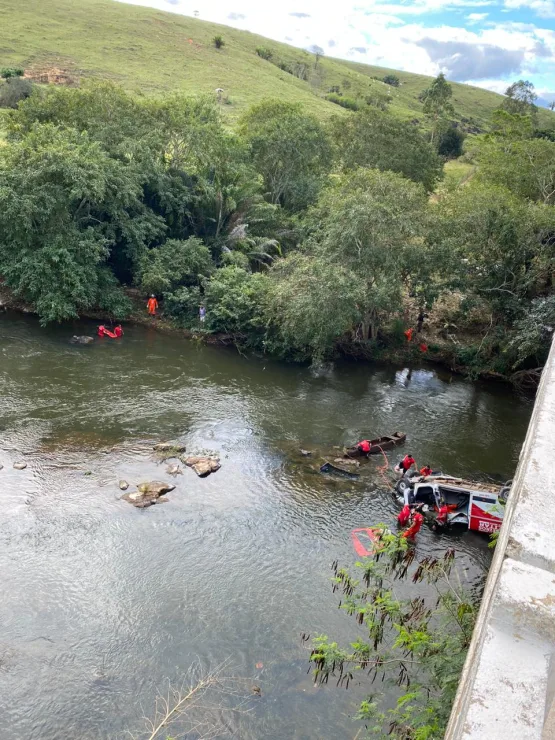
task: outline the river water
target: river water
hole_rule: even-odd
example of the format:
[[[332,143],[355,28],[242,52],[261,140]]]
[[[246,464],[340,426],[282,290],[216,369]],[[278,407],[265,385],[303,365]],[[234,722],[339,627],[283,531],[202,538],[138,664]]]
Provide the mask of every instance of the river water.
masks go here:
[[[157,691],[180,683],[193,663],[211,671],[227,660],[226,675],[236,676],[246,699],[240,712],[219,712],[230,736],[245,738],[353,738],[358,727],[350,718],[365,689],[313,688],[300,633],[325,633],[345,642],[358,632],[330,589],[330,562],[354,563],[350,529],[382,522],[392,524],[397,511],[377,469],[382,460],[367,462],[358,481],[335,480],[316,472],[322,456],[334,455],[333,448],[365,436],[402,430],[409,435],[404,451],[449,473],[505,479],[513,476],[533,401],[515,396],[506,387],[474,384],[430,368],[374,367],[367,364],[340,364],[319,370],[241,356],[237,351],[209,347],[139,327],[128,327],[122,341],[96,340],[92,346],[70,345],[71,333],[94,333],[90,324],[41,329],[33,318],[6,314],[0,318],[0,493],[2,500],[0,532],[0,723],[2,740],[49,740],[123,737],[126,730],[138,737],[144,728],[143,715],[151,716]],[[478,535],[438,536],[425,528],[416,542],[419,556],[456,547],[459,577],[472,583],[484,576],[490,557],[486,539]],[[201,480],[189,468],[173,480],[151,454],[152,443],[167,439],[182,439],[190,452],[210,450],[221,456],[222,470]],[[120,499],[119,479],[132,483],[159,478],[177,484],[167,503],[139,511]],[[299,457],[298,447],[314,450],[313,461]],[[29,464],[23,472],[11,468],[21,458]],[[394,465],[400,451],[389,455]]]

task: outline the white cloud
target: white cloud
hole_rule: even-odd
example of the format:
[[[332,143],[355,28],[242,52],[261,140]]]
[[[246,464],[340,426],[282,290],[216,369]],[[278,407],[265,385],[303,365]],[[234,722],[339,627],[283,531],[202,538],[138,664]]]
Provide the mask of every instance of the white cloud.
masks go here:
[[[469,22],[474,23],[480,22],[484,20],[488,17],[489,13],[472,13],[468,15],[467,14],[466,18]]]
[[[543,18],[555,18],[555,0],[505,0],[505,7],[510,10],[524,8],[528,8],[540,17]]]

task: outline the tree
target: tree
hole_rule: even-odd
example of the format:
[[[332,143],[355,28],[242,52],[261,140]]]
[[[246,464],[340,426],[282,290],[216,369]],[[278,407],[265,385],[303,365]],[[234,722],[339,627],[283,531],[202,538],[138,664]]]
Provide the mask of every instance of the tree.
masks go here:
[[[128,302],[118,288],[117,282],[107,266],[111,243],[105,231],[89,215],[94,206],[112,198],[117,188],[125,198],[133,187],[123,170],[102,151],[101,147],[84,133],[61,130],[50,124],[38,127],[21,142],[0,147],[0,271],[6,283],[18,295],[32,303],[43,322],[64,320],[77,317],[80,310],[92,307],[102,307],[121,317],[128,309]]]
[[[523,128],[519,125],[492,136],[483,137],[474,143],[475,155],[479,163],[479,174],[483,180],[509,189],[518,197],[537,201],[551,205],[555,203],[555,142],[545,138],[525,138],[529,128]],[[523,120],[520,115],[515,118],[519,123]]]
[[[332,167],[332,151],[326,131],[314,116],[304,113],[301,105],[269,100],[254,106],[244,115],[240,123],[240,130],[250,150],[253,165],[263,178],[265,187],[272,203],[281,205],[289,211],[299,211],[316,200],[325,176]]]
[[[396,87],[399,87],[400,83],[400,80],[398,76],[393,74],[389,74],[383,77],[383,82],[388,85]]]
[[[464,133],[457,128],[451,126],[439,134],[438,143],[438,154],[448,158],[457,158],[462,154],[465,137]]]
[[[533,83],[523,80],[519,80],[513,83],[506,89],[505,94],[506,98],[503,102],[503,107],[508,113],[515,114],[536,116],[537,108],[535,104],[537,97]]]
[[[368,697],[362,701],[356,718],[364,723],[367,737],[392,737],[401,740],[439,740],[444,734],[470,642],[477,613],[477,598],[462,590],[451,576],[455,555],[454,550],[447,550],[442,558],[427,557],[414,565],[415,550],[402,536],[388,533],[382,526],[379,548],[373,555],[356,564],[361,576],[357,578],[334,562],[334,589],[341,592],[340,607],[356,621],[359,635],[345,649],[322,634],[313,639],[310,660],[317,683],[327,684],[330,678],[336,678],[338,686],[347,688],[355,678],[368,683]],[[391,685],[398,696],[394,705],[379,692],[380,679]],[[397,596],[397,581],[404,582],[403,597]]]
[[[444,74],[440,73],[433,81],[430,86],[422,92],[420,98],[423,103],[423,109],[424,113],[429,119],[431,126],[431,142],[433,143],[439,132],[445,125],[447,117],[454,114],[454,109],[451,102],[452,94],[452,87],[446,80]]]
[[[399,120],[392,115],[373,109],[368,109],[355,115],[332,120],[331,128],[340,164],[343,170],[350,171],[360,166],[393,171],[422,184],[428,192],[433,191],[442,174],[442,161],[433,148],[413,125]]]
[[[338,340],[349,332],[361,340],[375,339],[385,321],[401,307],[403,289],[417,279],[429,259],[424,241],[427,201],[423,188],[391,172],[360,169],[336,178],[323,192],[317,205],[309,215],[310,234],[303,246],[303,254],[292,254],[283,262],[277,262],[270,274],[269,305],[270,320],[285,344],[305,356],[322,357],[332,352]]]
[[[213,38],[213,42],[214,46],[218,49],[222,49],[225,44],[225,41],[221,35],[217,35]]]
[[[435,211],[435,238],[442,246],[442,262],[445,272],[451,275],[452,287],[460,289],[468,295],[474,294],[487,302],[493,322],[510,326],[514,320],[520,318],[532,298],[544,292],[551,282],[551,274],[555,266],[555,255],[553,251],[553,236],[555,232],[555,214],[550,207],[520,200],[504,188],[473,180],[470,184],[441,200]]]
[[[210,329],[217,332],[230,333],[237,335],[251,335],[251,341],[263,327],[261,302],[262,303],[266,285],[266,277],[262,274],[254,274],[235,266],[230,265],[219,269],[205,285],[205,301],[207,308],[207,322]]]

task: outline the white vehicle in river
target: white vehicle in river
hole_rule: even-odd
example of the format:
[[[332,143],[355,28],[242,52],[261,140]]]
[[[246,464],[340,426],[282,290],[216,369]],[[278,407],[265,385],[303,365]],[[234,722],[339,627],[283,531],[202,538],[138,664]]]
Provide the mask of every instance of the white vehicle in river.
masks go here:
[[[503,520],[505,509],[505,504],[510,488],[511,481],[502,486],[497,484],[474,482],[442,474],[434,474],[427,476],[403,477],[396,485],[397,500],[402,505],[422,504],[425,511],[434,517],[438,526],[458,526],[479,532],[490,534],[499,530]]]

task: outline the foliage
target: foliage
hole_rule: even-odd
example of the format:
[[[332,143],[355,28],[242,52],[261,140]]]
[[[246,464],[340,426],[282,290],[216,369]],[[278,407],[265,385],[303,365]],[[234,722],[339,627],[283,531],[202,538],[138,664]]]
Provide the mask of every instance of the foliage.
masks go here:
[[[514,367],[520,366],[533,360],[534,366],[542,366],[547,359],[555,330],[555,294],[544,297],[534,299],[530,307],[516,323],[516,331],[509,347],[516,353],[516,360]]]
[[[271,50],[266,48],[267,47],[257,47],[255,50],[256,54],[263,59],[264,59],[268,61],[272,60],[273,54]]]
[[[457,128],[451,126],[440,133],[437,144],[438,154],[445,157],[452,158],[457,158],[462,155],[465,137],[464,133]]]
[[[191,285],[200,284],[203,278],[209,276],[215,267],[209,250],[198,237],[191,237],[185,241],[169,240],[157,247],[149,250],[143,260],[140,279],[142,289],[148,293],[160,293],[174,290],[179,285]]]
[[[505,189],[488,184],[473,181],[462,189],[446,196],[438,205],[438,217],[434,223],[435,237],[442,248],[444,270],[451,276],[451,285],[471,295],[476,295],[487,301],[493,323],[515,321],[529,308],[530,299],[542,293],[549,286],[555,261],[552,243],[555,230],[555,214],[552,208],[520,200]]]
[[[337,685],[347,688],[356,676],[361,680],[366,676],[370,694],[360,705],[357,718],[364,723],[368,737],[393,737],[402,740],[439,740],[443,737],[470,641],[477,612],[476,599],[455,584],[452,574],[455,552],[449,549],[440,560],[430,556],[414,564],[415,550],[403,537],[389,533],[382,527],[379,550],[355,565],[360,571],[360,580],[334,563],[334,589],[341,592],[340,607],[355,620],[362,633],[345,649],[324,635],[315,638],[310,658],[316,681],[325,685],[332,678],[337,678]],[[397,688],[398,697],[394,706],[373,686],[378,678]],[[409,589],[409,581],[417,586],[403,598],[397,595],[396,582],[406,583],[405,594]],[[422,595],[422,583],[434,594],[433,599]]]
[[[261,306],[266,285],[266,277],[261,274],[254,274],[235,266],[225,266],[218,270],[205,285],[205,303],[207,310],[207,325],[214,331],[239,335],[244,335],[257,332],[263,327]]]
[[[399,87],[400,83],[400,80],[398,76],[394,74],[389,74],[387,75],[386,75],[382,78],[384,83],[391,86],[395,87]]]
[[[431,126],[431,141],[433,142],[441,129],[445,124],[447,116],[454,114],[454,109],[451,101],[452,95],[452,87],[446,80],[444,74],[440,73],[433,81],[430,86],[423,91],[421,95],[421,99],[423,103],[423,110],[429,121]]]
[[[213,43],[215,47],[215,48],[220,49],[225,45],[225,41],[221,35],[215,35],[213,39]]]
[[[506,89],[505,94],[506,98],[503,102],[503,108],[509,113],[514,114],[529,115],[533,116],[537,110],[535,103],[537,96],[535,92],[534,85],[529,81],[519,80],[513,83]]]
[[[255,106],[242,118],[240,130],[249,147],[254,165],[263,176],[265,188],[269,191],[272,202],[292,211],[298,211],[316,200],[325,175],[331,168],[332,163],[331,148],[326,131],[314,117],[303,112],[300,106],[278,101],[268,100]]]
[[[349,110],[357,111],[360,107],[359,103],[355,99],[348,97],[344,97],[340,94],[333,92],[326,95],[327,100]]]
[[[424,185],[427,191],[432,191],[441,176],[442,162],[432,147],[414,126],[396,119],[392,116],[374,109],[369,109],[348,118],[337,118],[332,123],[333,136],[343,170],[351,170],[359,166],[393,171]]]
[[[365,101],[368,105],[376,108],[382,111],[387,111],[392,101],[391,96],[379,90],[373,90],[369,95],[365,96]]]
[[[305,245],[305,254],[291,256],[272,271],[273,280],[270,289],[270,313],[274,325],[286,344],[313,357],[321,357],[333,351],[335,343],[343,334],[350,332],[362,340],[375,339],[382,322],[400,307],[403,287],[413,281],[417,284],[427,260],[427,252],[423,238],[427,207],[425,194],[422,188],[393,173],[359,169],[336,179],[323,193],[317,205],[309,215],[310,236]]]
[[[24,69],[17,67],[9,67],[0,69],[0,77],[6,80],[12,78],[23,77],[24,73]]]
[[[68,134],[49,124],[37,127],[22,143],[0,147],[0,270],[6,282],[16,293],[34,304],[43,322],[77,317],[80,310],[101,304],[118,315],[123,314],[126,307],[113,276],[105,270],[111,242],[106,235],[90,218],[91,207],[110,199],[116,188],[134,187],[126,182],[124,174],[87,135],[75,132]]]
[[[20,77],[12,77],[6,81],[6,83],[0,86],[0,108],[17,108],[19,102],[29,97],[32,93],[33,89],[33,85],[31,81]]]

